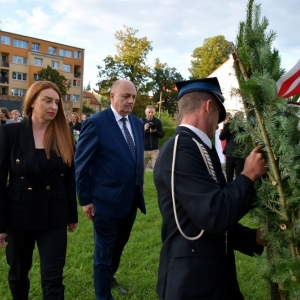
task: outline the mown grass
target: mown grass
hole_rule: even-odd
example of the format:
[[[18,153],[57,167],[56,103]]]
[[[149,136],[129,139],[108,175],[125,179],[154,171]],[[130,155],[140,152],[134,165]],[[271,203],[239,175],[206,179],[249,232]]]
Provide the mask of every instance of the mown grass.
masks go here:
[[[147,171],[145,179],[145,195],[147,210],[147,214],[144,215],[139,212],[129,241],[124,250],[120,266],[116,276],[119,283],[128,290],[128,294],[125,296],[120,295],[117,291],[113,291],[113,296],[115,300],[123,300],[127,299],[138,300],[157,300],[156,287],[159,253],[161,245],[160,232],[161,218],[157,204],[157,197],[152,177],[152,172]],[[79,227],[75,233],[68,234],[69,240],[66,266],[64,270],[65,300],[91,300],[95,299],[94,293],[92,269],[93,255],[93,244],[92,223],[85,218],[80,209],[79,214]],[[267,282],[261,278],[258,274],[256,266],[257,260],[238,253],[236,253],[236,259],[238,275],[240,286],[246,300],[264,300],[269,299],[269,290]],[[0,251],[0,300],[12,300],[7,281],[7,277],[8,267],[6,263],[5,252],[2,248]],[[42,299],[40,286],[39,271],[39,265],[37,253],[35,251],[34,256],[33,267],[30,273],[31,287],[29,300],[38,300]],[[243,220],[243,224],[251,226],[249,218],[245,217]]]

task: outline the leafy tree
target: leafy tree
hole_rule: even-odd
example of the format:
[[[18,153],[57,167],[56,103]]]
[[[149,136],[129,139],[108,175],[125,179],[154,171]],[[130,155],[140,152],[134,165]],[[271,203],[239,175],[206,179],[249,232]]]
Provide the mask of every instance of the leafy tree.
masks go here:
[[[47,67],[38,72],[38,76],[42,79],[40,80],[45,80],[50,81],[57,85],[57,86],[61,92],[62,95],[66,95],[70,87],[71,83],[62,75],[56,70],[52,68],[48,65]]]
[[[255,5],[253,0],[249,0],[248,5],[246,21],[240,23],[234,55],[237,78],[240,84],[240,89],[248,121],[235,124],[244,128],[244,132],[237,135],[237,142],[241,143],[244,148],[248,148],[254,145],[261,145],[266,155],[269,169],[267,176],[256,183],[256,191],[257,199],[256,208],[252,213],[253,219],[263,227],[264,236],[268,243],[268,253],[266,257],[261,257],[259,267],[261,273],[271,281],[271,300],[277,300],[300,299],[300,270],[299,266],[300,230],[300,186],[299,182],[300,174],[300,160],[299,133],[297,129],[298,121],[285,99],[278,96],[276,83],[285,71],[280,66],[280,57],[278,51],[271,46],[277,34],[273,31],[266,32],[269,23],[266,17],[261,18],[260,5]]]
[[[86,104],[84,103],[82,108],[82,112],[85,113],[89,113],[93,114],[96,112],[91,108],[86,106]]]
[[[195,48],[192,55],[191,68],[188,69],[191,74],[191,79],[202,78],[206,77],[210,74],[216,69],[223,63],[227,60],[231,52],[231,43],[225,39],[223,35],[219,35],[214,37],[208,38],[204,40],[203,46]]]
[[[140,38],[135,37],[138,30],[134,30],[133,28],[124,26],[125,31],[118,31],[114,34],[118,42],[116,46],[117,50],[117,54],[113,56],[108,56],[104,59],[105,67],[98,66],[100,80],[98,84],[102,93],[108,92],[113,82],[118,79],[126,79],[132,81],[137,88],[139,93],[143,94],[147,92],[146,87],[146,82],[148,81],[150,74],[149,72],[150,68],[147,63],[147,56],[152,49],[151,43],[146,37]]]
[[[147,63],[147,56],[152,49],[151,43],[146,37],[140,38],[136,37],[138,30],[134,30],[133,28],[124,26],[125,31],[118,31],[114,34],[118,42],[116,46],[117,50],[117,54],[113,56],[109,55],[104,60],[105,67],[97,66],[99,70],[98,76],[100,79],[98,85],[101,91],[102,95],[108,97],[110,89],[114,81],[118,79],[126,79],[132,81],[137,89],[137,102],[135,105],[133,112],[138,116],[142,114],[142,106],[144,108],[148,98],[147,96],[149,91],[147,83],[150,77],[150,67]]]
[[[161,111],[167,111],[169,115],[173,117],[177,110],[178,93],[175,87],[175,82],[184,80],[179,72],[174,68],[169,67],[166,63],[161,63],[157,57],[155,61],[154,67],[151,74],[152,80],[149,84],[153,94],[152,101],[154,106],[158,108],[161,100]]]

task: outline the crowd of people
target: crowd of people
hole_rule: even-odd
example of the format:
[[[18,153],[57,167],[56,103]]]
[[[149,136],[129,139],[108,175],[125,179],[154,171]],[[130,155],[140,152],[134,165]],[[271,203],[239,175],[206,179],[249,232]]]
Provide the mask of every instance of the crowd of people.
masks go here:
[[[138,209],[146,215],[144,192],[144,173],[150,158],[154,170],[153,174],[162,220],[162,247],[160,253],[157,292],[159,299],[170,300],[202,299],[237,300],[243,299],[236,276],[234,249],[251,256],[261,254],[266,243],[260,230],[247,228],[237,222],[252,209],[255,199],[254,182],[267,172],[265,159],[261,147],[257,146],[243,162],[243,168],[230,183],[226,181],[218,155],[211,141],[219,124],[225,120],[226,114],[221,88],[216,77],[178,82],[178,126],[173,137],[166,141],[159,151],[158,140],[164,136],[164,131],[160,120],[154,117],[156,109],[151,105],[146,106],[144,118],[140,119],[132,113],[137,97],[137,92],[133,82],[124,79],[115,81],[111,87],[110,96],[111,105],[107,109],[91,116],[85,113],[81,119],[75,111],[71,115],[71,120],[67,120],[63,109],[61,93],[55,85],[47,81],[35,82],[27,92],[23,106],[25,119],[19,123],[19,111],[13,111],[11,121],[7,109],[0,109],[0,153],[0,248],[6,248],[6,255],[9,266],[8,282],[14,300],[28,299],[30,284],[28,276],[31,266],[33,249],[37,243],[40,260],[43,299],[64,299],[63,270],[65,263],[67,244],[67,231],[74,232],[78,224],[77,198],[83,212],[92,223],[94,236],[94,248],[93,271],[95,300],[113,300],[111,290],[116,289],[123,295],[128,291],[118,284],[116,276],[123,250],[129,239]],[[74,140],[74,131],[80,132],[78,141]]]

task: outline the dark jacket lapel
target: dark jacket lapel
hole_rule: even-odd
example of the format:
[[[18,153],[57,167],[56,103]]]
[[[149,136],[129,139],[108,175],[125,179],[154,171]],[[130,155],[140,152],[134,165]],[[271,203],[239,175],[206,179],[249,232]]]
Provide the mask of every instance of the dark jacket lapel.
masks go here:
[[[31,118],[26,118],[22,123],[23,126],[20,128],[19,137],[20,145],[21,149],[24,154],[27,163],[27,167],[31,169],[33,172],[42,176],[39,167],[35,152],[35,144],[33,135]]]

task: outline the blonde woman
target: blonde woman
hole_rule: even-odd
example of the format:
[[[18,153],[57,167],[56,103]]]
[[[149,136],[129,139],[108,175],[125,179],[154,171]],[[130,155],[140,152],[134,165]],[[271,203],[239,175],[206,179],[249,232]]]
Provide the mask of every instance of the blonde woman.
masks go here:
[[[78,222],[73,157],[74,153],[74,143],[64,112],[59,89],[53,83],[46,81],[40,81],[33,84],[28,90],[24,102],[24,110],[28,118],[22,122],[4,126],[0,126],[0,190],[1,195],[0,200],[0,248],[6,247],[7,261],[10,267],[8,277],[11,292],[13,300],[22,299],[28,299],[30,285],[28,274],[31,268],[33,249],[37,243],[40,259],[41,280],[43,299],[64,299],[64,286],[62,282],[62,277],[66,254],[67,240],[67,229],[71,232],[76,230]],[[7,186],[7,176],[8,172],[10,180]]]
[[[79,115],[75,112],[74,111],[71,115],[71,122],[69,122],[70,128],[73,130],[79,131],[80,133],[81,129],[81,125]]]

